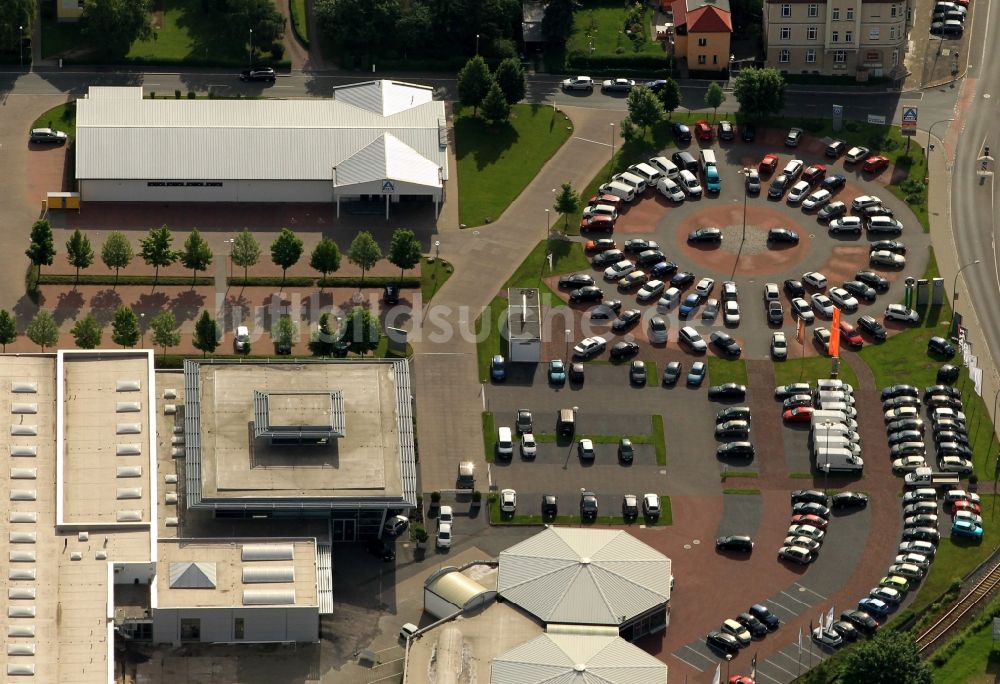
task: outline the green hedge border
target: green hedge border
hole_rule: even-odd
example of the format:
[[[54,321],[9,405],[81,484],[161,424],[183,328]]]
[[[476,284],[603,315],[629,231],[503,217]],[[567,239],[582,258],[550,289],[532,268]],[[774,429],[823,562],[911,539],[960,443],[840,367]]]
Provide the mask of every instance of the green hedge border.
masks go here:
[[[332,277],[325,279],[310,277],[271,277],[227,278],[227,286],[234,287],[381,287],[393,284],[405,289],[420,289],[422,280],[414,275],[401,278],[394,276],[374,276],[363,279],[359,277]],[[157,279],[153,276],[122,276],[116,279],[114,275],[95,275],[81,274],[78,279],[76,275],[64,274],[48,274],[43,272],[37,280],[31,275],[25,276],[30,291],[32,282],[37,286],[46,285],[101,285],[144,286],[148,285],[179,286],[214,286],[215,278],[200,275],[193,279],[189,276],[161,276]]]
[[[112,275],[93,275],[81,274],[78,279],[76,275],[64,274],[48,274],[43,272],[37,280],[37,285],[142,285],[187,286],[204,286],[214,284],[214,278],[200,276],[193,279],[189,276],[161,276],[157,279],[153,276],[122,276],[117,279]]]
[[[310,42],[307,35],[308,25],[308,8],[303,2],[303,16],[300,18],[305,25],[300,27],[298,20],[297,22],[298,13],[295,8],[296,0],[288,0],[289,14],[291,19],[290,23],[295,37],[301,45],[307,49],[310,49]]]

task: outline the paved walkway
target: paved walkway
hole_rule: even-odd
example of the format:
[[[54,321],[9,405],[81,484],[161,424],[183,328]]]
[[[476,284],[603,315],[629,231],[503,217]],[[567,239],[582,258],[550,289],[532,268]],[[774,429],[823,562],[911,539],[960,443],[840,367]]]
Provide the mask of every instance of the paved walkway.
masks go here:
[[[425,309],[423,324],[415,320],[413,338],[418,430],[423,491],[454,489],[458,461],[471,459],[479,464],[478,486],[485,489],[486,469],[481,432],[482,393],[477,362],[474,326],[477,317],[544,234],[546,229],[545,209],[553,206],[553,189],[566,181],[581,190],[605,164],[610,154],[609,123],[619,123],[622,113],[595,109],[565,108],[575,127],[574,133],[496,223],[476,229],[459,230],[454,223],[441,221],[440,256],[455,265],[455,275],[435,294],[431,319]]]

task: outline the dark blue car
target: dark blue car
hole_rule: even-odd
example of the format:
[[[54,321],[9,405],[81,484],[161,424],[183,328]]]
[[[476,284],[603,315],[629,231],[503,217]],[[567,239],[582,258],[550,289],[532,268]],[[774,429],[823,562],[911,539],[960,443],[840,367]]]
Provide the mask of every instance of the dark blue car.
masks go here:
[[[821,188],[832,192],[845,186],[846,182],[846,177],[842,175],[831,175],[826,177],[825,177],[821,183]]]
[[[700,295],[693,293],[686,296],[679,308],[678,314],[681,319],[687,319],[697,308],[700,305],[701,299]]]
[[[889,605],[885,602],[879,599],[871,598],[866,598],[858,601],[858,609],[867,613],[872,616],[880,619],[884,619],[888,616],[889,610]]]
[[[503,381],[506,376],[506,366],[504,357],[501,355],[495,355],[492,359],[490,368],[491,378],[495,381]]]

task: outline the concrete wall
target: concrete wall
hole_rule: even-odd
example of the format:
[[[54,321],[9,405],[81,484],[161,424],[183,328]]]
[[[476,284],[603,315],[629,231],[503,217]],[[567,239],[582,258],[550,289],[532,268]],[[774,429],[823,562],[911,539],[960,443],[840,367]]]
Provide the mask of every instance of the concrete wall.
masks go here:
[[[319,620],[317,607],[259,608],[193,608],[157,609],[153,611],[153,643],[167,643],[176,644],[181,642],[181,619],[200,619],[200,643],[226,642],[316,642],[319,637]],[[234,629],[236,618],[244,618],[244,633],[242,639],[237,639]]]

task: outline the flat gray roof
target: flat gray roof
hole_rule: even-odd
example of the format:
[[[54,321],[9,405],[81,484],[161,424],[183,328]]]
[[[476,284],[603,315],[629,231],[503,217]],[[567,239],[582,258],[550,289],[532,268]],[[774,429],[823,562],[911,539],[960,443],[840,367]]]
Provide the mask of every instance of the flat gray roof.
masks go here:
[[[509,288],[508,293],[508,335],[510,340],[541,340],[539,293],[537,289],[523,288]]]
[[[356,508],[360,506],[413,506],[416,502],[412,416],[408,366],[404,360],[253,362],[189,360],[185,363],[185,439],[188,506],[219,508]],[[255,436],[255,393],[265,393],[272,397],[298,398],[304,422],[318,422],[330,405],[330,393],[337,393],[342,401],[342,437],[332,439],[328,444],[289,444]],[[289,404],[271,417],[289,424],[293,407]],[[325,409],[315,403],[325,395]]]

